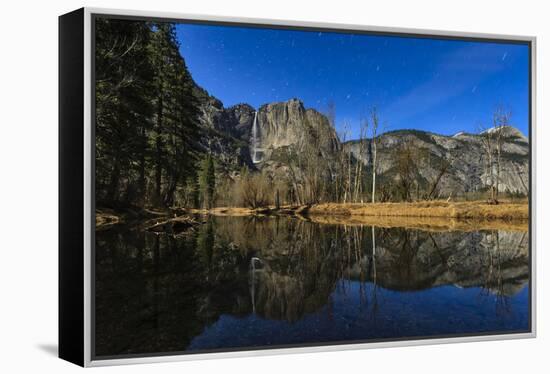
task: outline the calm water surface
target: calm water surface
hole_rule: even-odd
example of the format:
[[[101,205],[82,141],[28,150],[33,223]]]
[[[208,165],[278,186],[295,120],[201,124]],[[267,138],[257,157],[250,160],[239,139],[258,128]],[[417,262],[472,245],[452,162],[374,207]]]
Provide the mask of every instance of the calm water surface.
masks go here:
[[[405,229],[319,224],[287,217],[212,217],[194,230],[176,235],[146,233],[126,227],[96,232],[96,344],[95,351],[98,356],[188,351],[193,352],[238,348],[250,348],[390,339],[525,331],[529,329],[529,239],[527,233],[502,231],[436,232]]]

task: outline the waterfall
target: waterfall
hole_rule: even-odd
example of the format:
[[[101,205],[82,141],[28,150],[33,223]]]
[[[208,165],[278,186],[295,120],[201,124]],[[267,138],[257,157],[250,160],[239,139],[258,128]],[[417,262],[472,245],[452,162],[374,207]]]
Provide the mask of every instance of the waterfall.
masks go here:
[[[257,154],[258,150],[258,146],[259,140],[257,134],[257,110],[254,115],[253,125],[252,132],[252,159],[253,163],[256,163],[261,162],[260,161]]]

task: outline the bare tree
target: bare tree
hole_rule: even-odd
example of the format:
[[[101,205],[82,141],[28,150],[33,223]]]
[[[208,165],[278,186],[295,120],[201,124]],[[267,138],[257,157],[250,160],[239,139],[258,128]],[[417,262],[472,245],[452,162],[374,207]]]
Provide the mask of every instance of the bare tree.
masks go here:
[[[346,196],[349,196],[350,202],[352,199],[352,173],[351,175],[352,167],[352,150],[351,145],[349,148],[348,146],[347,161],[347,181],[346,185],[347,187],[346,192]]]
[[[494,129],[484,129],[483,126],[480,126],[481,142],[483,146],[486,157],[486,182],[489,186],[490,194],[490,202],[492,203],[496,202],[495,195],[495,182],[494,175],[493,158],[495,146],[495,133]]]
[[[378,144],[377,134],[379,123],[379,119],[376,107],[371,108],[371,123],[372,137],[371,141],[372,153],[372,203],[375,203],[376,179],[377,155],[377,142]]]
[[[257,208],[262,207],[267,205],[269,200],[269,187],[267,179],[264,175],[257,173],[259,174],[254,174],[243,176],[241,183],[242,183],[241,190],[243,204],[252,208]]]
[[[432,184],[427,196],[426,195],[426,199],[431,200],[433,199],[438,189],[438,186],[443,177],[447,172],[449,168],[451,165],[452,161],[450,161],[445,158],[441,158],[437,168],[438,169],[438,173]]]
[[[325,187],[325,191],[328,195],[327,197],[329,201],[339,201],[340,186],[339,185],[340,179],[338,175],[338,169],[340,165],[338,163],[338,156],[336,159],[337,163],[325,162],[328,169],[329,178],[328,179],[330,182]],[[324,112],[328,120],[330,126],[335,130],[336,128],[336,106],[333,100],[329,100],[327,104],[326,108]],[[337,142],[340,146],[336,148],[336,155],[339,155],[342,151],[341,144],[344,142]]]
[[[292,152],[289,148],[287,151],[288,163],[289,169],[288,167],[290,186],[291,184],[291,194],[293,202],[296,202],[299,206],[303,203],[300,185],[295,168],[296,170],[295,164],[298,163],[298,156]],[[299,164],[298,167],[299,169]]]
[[[501,157],[502,145],[504,141],[505,127],[509,126],[511,112],[506,110],[502,107],[498,107],[493,114],[493,126],[495,134],[496,162],[496,182],[495,180],[496,188],[495,186],[496,194],[495,199],[498,200],[499,189],[501,169]]]
[[[416,148],[408,142],[404,142],[396,151],[396,167],[399,179],[397,187],[402,199],[406,201],[412,201],[412,191],[417,179],[419,165],[422,161],[422,150]]]
[[[321,150],[322,138],[323,134],[315,129],[311,129],[311,136],[309,140],[304,142],[300,148],[301,150],[300,154],[298,158],[301,164],[300,170],[303,170],[304,182],[304,192],[307,205],[317,203],[322,199],[322,181],[323,173],[326,169],[324,163],[324,158],[322,157]]]
[[[368,120],[364,119],[361,119],[360,124],[360,132],[358,146],[358,161],[356,165],[355,171],[354,192],[354,201],[358,202],[360,197],[361,203],[363,202],[362,195],[363,182],[362,177],[363,166],[367,150],[367,142],[368,124]]]
[[[351,199],[351,145],[346,146],[348,147],[343,147],[339,157],[340,175],[341,182],[340,185],[340,189],[343,191],[342,202],[345,203],[348,201],[348,197]],[[345,143],[350,131],[350,127],[348,122],[344,120],[342,133],[340,136],[342,143]]]

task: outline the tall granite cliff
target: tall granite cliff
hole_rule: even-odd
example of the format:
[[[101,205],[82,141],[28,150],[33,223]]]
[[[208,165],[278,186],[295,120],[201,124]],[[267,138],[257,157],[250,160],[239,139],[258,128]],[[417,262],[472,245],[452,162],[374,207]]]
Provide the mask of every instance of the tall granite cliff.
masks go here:
[[[444,163],[448,162],[449,166],[439,185],[439,191],[441,195],[457,194],[482,190],[489,183],[490,173],[487,167],[487,157],[484,151],[482,140],[483,134],[458,133],[453,136],[447,136],[416,130],[399,130],[386,133],[380,136],[377,156],[378,162],[377,172],[387,181],[397,178],[395,152],[406,143],[410,147],[415,150],[423,150],[423,157],[419,157],[417,170],[419,179],[427,182],[435,180]],[[529,146],[528,139],[518,130],[509,126],[503,129],[504,138],[501,155],[501,169],[499,190],[503,192],[507,191],[515,193],[527,194],[529,185]],[[352,152],[359,159],[367,165],[371,163],[372,151],[360,153],[358,141],[345,142],[344,147]],[[496,165],[492,171],[496,176]]]
[[[204,149],[216,155],[219,165],[230,175],[236,175],[244,165],[252,170],[263,170],[270,173],[286,173],[285,156],[289,151],[299,154],[312,145],[318,148],[318,156],[333,161],[339,150],[349,151],[353,155],[352,162],[363,162],[367,171],[371,168],[372,150],[370,139],[365,139],[368,144],[367,152],[360,152],[359,141],[353,140],[342,143],[326,116],[313,109],[307,109],[300,100],[295,98],[288,101],[264,104],[257,110],[244,103],[225,108],[222,103],[197,86],[196,92],[200,102],[201,112],[200,121],[205,133],[203,143]],[[437,196],[444,197],[486,189],[489,182],[489,172],[482,143],[482,134],[459,133],[452,136],[448,136],[417,130],[396,130],[379,135],[377,172],[380,183],[390,183],[398,180],[396,153],[404,145],[423,152],[424,157],[418,159],[416,179],[426,187],[435,180],[444,162],[449,165],[437,188]],[[518,130],[510,126],[504,131],[499,191],[527,194],[529,185],[529,140]]]

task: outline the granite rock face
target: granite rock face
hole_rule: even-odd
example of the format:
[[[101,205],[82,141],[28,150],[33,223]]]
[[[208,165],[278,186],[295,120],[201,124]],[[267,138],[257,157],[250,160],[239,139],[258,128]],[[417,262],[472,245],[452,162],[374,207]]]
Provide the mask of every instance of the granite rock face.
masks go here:
[[[341,146],[336,132],[325,116],[313,109],[306,109],[301,101],[297,99],[292,99],[286,102],[282,102],[267,104],[261,107],[258,112],[257,135],[260,139],[259,143],[263,151],[262,161],[269,160],[275,149],[286,147],[294,147],[297,152],[304,148],[309,144],[316,144],[322,154],[329,157],[335,153]]]
[[[454,195],[482,190],[488,185],[490,172],[487,166],[487,159],[482,142],[482,134],[474,134],[460,133],[453,136],[445,136],[417,130],[399,130],[382,134],[379,139],[378,154],[378,171],[384,180],[394,182],[397,178],[395,153],[406,144],[414,150],[423,150],[424,154],[417,167],[419,180],[423,180],[427,183],[436,179],[442,165],[445,161],[450,165],[439,185],[439,194],[443,196]],[[523,134],[513,127],[508,127],[504,130],[504,141],[502,146],[499,191],[516,193],[527,194],[529,186],[529,145],[528,140]],[[362,156],[359,151],[359,144],[356,140],[344,143],[344,148],[349,150],[366,165],[371,165],[372,152],[364,152]],[[496,164],[492,170],[496,176]]]
[[[252,161],[250,157],[249,144],[249,138],[251,131],[255,110],[249,104],[238,104],[229,108],[225,108],[219,100],[211,96],[204,90],[197,88],[196,96],[198,97],[200,104],[200,112],[199,121],[203,131],[203,135],[202,145],[205,152],[211,152],[215,154],[221,166],[229,172],[234,172],[244,165],[252,168]]]
[[[372,167],[372,150],[370,139],[366,139],[367,151],[361,153],[359,141],[355,140],[342,143],[326,116],[313,109],[306,108],[301,100],[295,98],[282,102],[264,104],[258,110],[244,103],[225,108],[220,101],[197,86],[197,95],[201,104],[200,122],[205,134],[203,142],[204,149],[215,154],[221,166],[235,174],[244,166],[254,170],[264,170],[276,174],[285,174],[288,167],[286,159],[290,153],[299,155],[312,146],[319,150],[318,156],[330,161],[335,159],[338,151],[343,149],[352,153],[354,162],[363,162],[367,171]],[[377,173],[380,183],[392,183],[398,180],[396,156],[403,145],[422,152],[423,156],[416,163],[416,178],[424,189],[436,180],[444,162],[449,165],[437,186],[437,198],[484,190],[489,185],[490,175],[482,142],[482,134],[459,133],[449,136],[416,130],[398,130],[385,133],[379,136]],[[499,191],[523,194],[527,194],[529,186],[529,143],[527,137],[515,128],[509,126],[504,129],[504,140],[502,148]],[[496,176],[496,165],[492,170]]]

